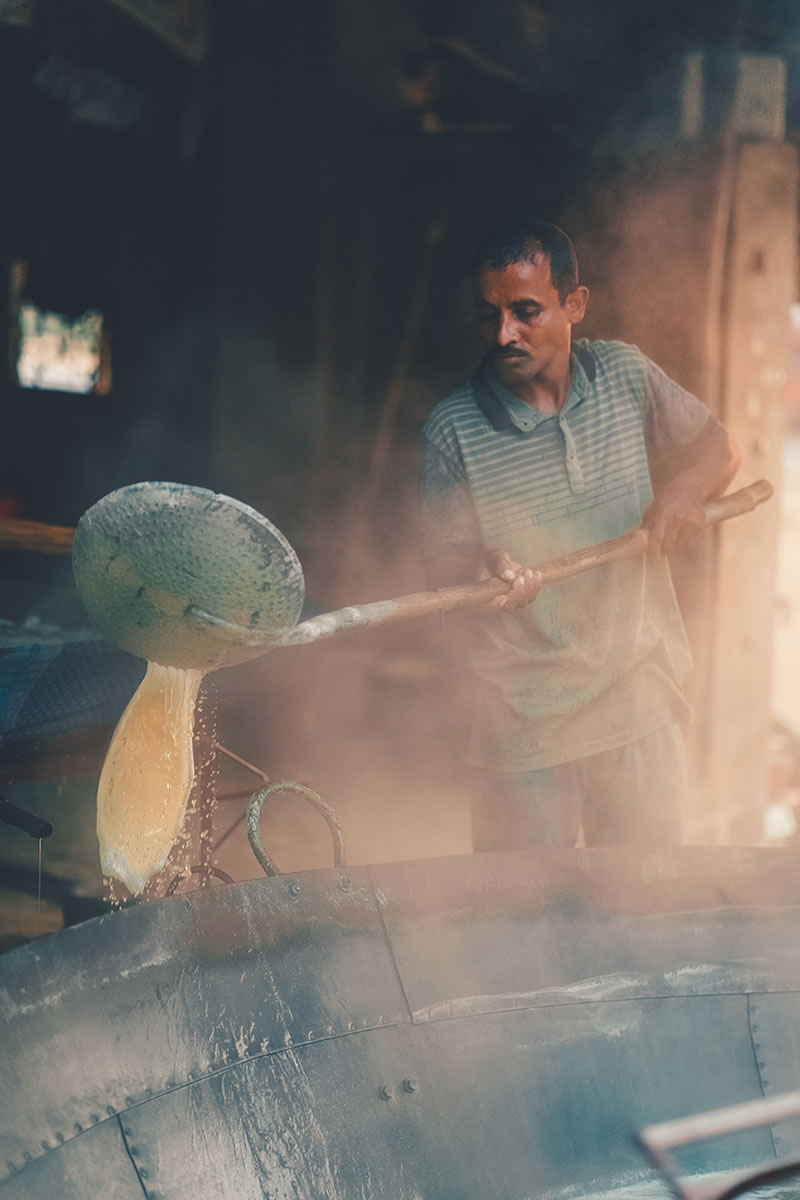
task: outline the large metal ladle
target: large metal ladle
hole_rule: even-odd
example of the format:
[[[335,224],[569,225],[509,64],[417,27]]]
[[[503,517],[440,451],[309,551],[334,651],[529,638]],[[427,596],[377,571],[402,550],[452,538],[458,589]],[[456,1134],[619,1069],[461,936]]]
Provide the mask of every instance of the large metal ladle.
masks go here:
[[[124,487],[103,497],[79,519],[71,553],[76,584],[93,625],[120,648],[160,665],[207,671],[254,658],[295,627],[304,601],[304,580],[299,560],[287,540],[266,518],[245,504],[202,488],[167,482],[143,482]],[[219,628],[194,615],[199,611],[219,620]]]
[[[73,544],[73,565],[78,590],[95,627],[121,648],[158,664],[207,671],[245,661],[276,647],[304,644],[350,629],[483,604],[509,589],[500,578],[336,610],[297,624],[304,600],[303,572],[296,554],[281,532],[258,512],[234,499],[200,488],[175,483],[147,482],[128,486],[106,495],[85,513],[78,525]],[[537,565],[545,585],[615,560],[646,552],[648,531],[638,527],[619,537]],[[765,479],[706,505],[706,524],[716,523],[750,511],[771,497],[774,490]]]

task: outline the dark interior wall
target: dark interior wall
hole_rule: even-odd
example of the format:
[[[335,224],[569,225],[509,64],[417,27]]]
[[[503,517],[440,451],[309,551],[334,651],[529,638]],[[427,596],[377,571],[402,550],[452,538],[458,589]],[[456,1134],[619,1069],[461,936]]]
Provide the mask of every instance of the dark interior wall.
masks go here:
[[[182,152],[181,129],[195,83],[188,68],[122,15],[100,3],[72,4],[67,0],[51,23],[45,14],[36,30],[1,27],[0,97],[6,117],[0,127],[0,152],[3,164],[1,271],[7,281],[9,262],[21,258],[31,262],[32,298],[41,307],[76,315],[91,306],[102,307],[111,328],[113,385],[110,396],[79,395],[20,389],[12,379],[13,363],[0,363],[0,398],[5,426],[0,451],[3,490],[15,494],[18,516],[71,524],[103,491],[152,474],[203,477],[208,471],[210,332],[214,289],[214,212],[207,141]],[[142,98],[143,114],[128,127],[114,128],[100,113],[78,118],[71,98],[47,94],[36,82],[49,63],[65,60],[85,71],[101,69]],[[94,39],[76,35],[84,20],[94,32]]]
[[[3,184],[0,196],[0,297],[6,329],[12,315],[5,310],[10,263],[22,259],[30,264],[29,296],[40,308],[77,316],[91,306],[103,309],[111,335],[112,388],[109,395],[78,395],[18,387],[7,337],[0,342],[0,489],[9,515],[59,524],[74,524],[88,506],[111,489],[145,478],[175,478],[202,484],[210,482],[211,386],[214,359],[215,209],[213,146],[202,112],[207,81],[201,68],[191,67],[128,18],[99,0],[65,0],[57,5],[41,4],[35,28],[0,27],[0,156]],[[69,591],[69,561],[20,555],[4,560],[1,615],[16,619],[33,610],[70,621],[78,615],[64,599]],[[62,91],[41,85],[44,77],[62,72]]]
[[[320,232],[326,197],[323,168],[330,63],[331,5],[322,1],[309,6],[256,4],[251,0],[234,0],[218,13],[216,71],[219,223],[217,316],[218,360],[215,385],[214,476],[218,486],[268,514],[292,539],[296,537],[302,513],[313,426],[319,340]]]

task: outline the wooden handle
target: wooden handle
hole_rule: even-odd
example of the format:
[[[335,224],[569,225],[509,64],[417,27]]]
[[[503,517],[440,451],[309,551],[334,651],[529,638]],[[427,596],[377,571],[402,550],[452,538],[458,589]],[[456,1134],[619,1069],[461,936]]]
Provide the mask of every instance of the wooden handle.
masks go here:
[[[771,498],[775,492],[772,486],[766,479],[761,479],[750,485],[733,493],[711,501],[705,506],[706,520],[707,524],[717,523],[751,511]]]
[[[341,609],[312,618],[300,624],[278,641],[277,645],[297,645],[330,637],[345,630],[381,624],[391,621],[485,604],[495,597],[508,591],[510,585],[496,577],[479,582],[407,595],[395,599]],[[559,581],[610,562],[645,553],[650,535],[646,529],[639,527],[618,537],[536,565],[533,569],[539,571],[545,584]],[[767,480],[760,480],[750,486],[708,503],[705,508],[706,524],[714,524],[753,510],[773,495],[773,489]]]
[[[56,526],[38,522],[8,518],[0,518],[0,549],[22,550],[53,554],[70,554],[75,531],[72,527]]]

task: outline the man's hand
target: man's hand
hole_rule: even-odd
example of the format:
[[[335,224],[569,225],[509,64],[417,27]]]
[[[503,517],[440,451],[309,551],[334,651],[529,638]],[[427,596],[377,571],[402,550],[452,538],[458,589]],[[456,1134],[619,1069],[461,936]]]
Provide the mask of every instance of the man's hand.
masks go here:
[[[665,486],[646,509],[643,515],[642,524],[649,532],[648,555],[652,557],[667,555],[684,546],[700,533],[705,525],[705,514],[703,500],[696,487],[678,477]]]
[[[508,592],[494,598],[487,607],[499,609],[505,612],[511,612],[532,602],[541,590],[542,582],[541,573],[530,568],[524,568],[512,558],[506,550],[488,550],[485,555],[485,565],[481,573],[481,578],[498,577],[512,585]]]

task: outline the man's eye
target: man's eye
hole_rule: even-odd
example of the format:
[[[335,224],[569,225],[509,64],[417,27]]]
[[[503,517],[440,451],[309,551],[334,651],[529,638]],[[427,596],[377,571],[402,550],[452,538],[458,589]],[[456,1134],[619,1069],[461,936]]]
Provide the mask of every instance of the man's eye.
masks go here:
[[[539,316],[542,310],[538,308],[525,308],[517,311],[516,314],[517,318],[522,320],[527,321]]]

